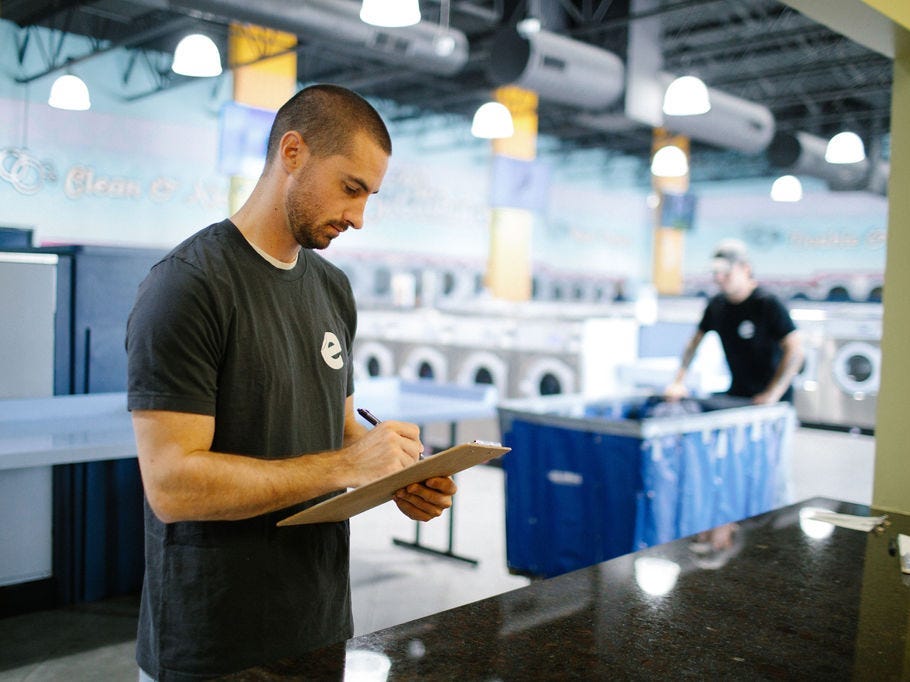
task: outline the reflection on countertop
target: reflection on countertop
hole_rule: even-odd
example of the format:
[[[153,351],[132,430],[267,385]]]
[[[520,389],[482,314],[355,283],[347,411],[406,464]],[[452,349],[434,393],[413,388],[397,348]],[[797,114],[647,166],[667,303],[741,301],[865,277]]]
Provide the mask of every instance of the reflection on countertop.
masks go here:
[[[817,498],[739,522],[703,537],[689,537],[626,555],[504,594],[333,645],[300,657],[234,675],[229,679],[345,679],[356,671],[365,679],[383,680],[672,679],[906,679],[910,604],[910,584],[888,546],[898,533],[910,534],[910,516],[890,513],[884,532],[864,532],[833,526],[825,534],[801,521],[800,508],[815,507],[861,516],[880,513],[865,506]]]

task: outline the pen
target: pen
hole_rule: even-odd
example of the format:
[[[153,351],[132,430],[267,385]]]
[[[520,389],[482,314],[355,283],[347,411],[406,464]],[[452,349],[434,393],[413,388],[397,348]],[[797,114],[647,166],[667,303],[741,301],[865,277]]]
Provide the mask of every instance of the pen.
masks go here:
[[[371,412],[366,409],[362,408],[357,408],[357,412],[367,421],[372,425],[375,426],[379,424],[381,420],[374,416]]]
[[[374,415],[368,410],[364,408],[357,408],[357,412],[367,421],[374,426],[378,425],[381,421]],[[419,456],[420,461],[425,458],[422,451]]]

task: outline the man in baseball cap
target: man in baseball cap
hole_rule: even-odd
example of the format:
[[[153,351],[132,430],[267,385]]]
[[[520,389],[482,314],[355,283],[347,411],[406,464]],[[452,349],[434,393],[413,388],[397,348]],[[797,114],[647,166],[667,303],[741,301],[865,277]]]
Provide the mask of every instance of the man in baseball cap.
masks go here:
[[[715,246],[710,267],[720,292],[710,299],[697,329],[685,348],[679,369],[673,383],[665,389],[667,398],[679,398],[689,394],[684,379],[701,340],[708,331],[716,331],[720,337],[731,375],[731,383],[727,395],[751,399],[754,404],[765,404],[785,400],[792,401],[792,379],[800,369],[803,359],[802,341],[785,305],[773,294],[760,287],[754,278],[746,245],[737,239],[724,239]]]

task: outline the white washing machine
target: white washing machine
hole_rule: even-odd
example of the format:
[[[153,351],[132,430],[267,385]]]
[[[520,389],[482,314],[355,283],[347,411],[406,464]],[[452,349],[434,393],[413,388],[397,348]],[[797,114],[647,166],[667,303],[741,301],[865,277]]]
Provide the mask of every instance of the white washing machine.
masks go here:
[[[449,353],[451,363],[450,368],[450,378],[454,383],[464,386],[491,385],[496,388],[500,396],[505,397],[509,390],[510,370],[508,358],[508,354],[484,349],[470,348],[460,348],[452,347]]]
[[[355,380],[382,377],[394,377],[397,372],[397,364],[394,350],[389,343],[380,340],[372,339],[361,340],[357,338],[354,343],[353,359],[354,363],[354,374]]]
[[[577,352],[573,354],[566,353],[562,358],[551,354],[546,355],[525,351],[517,351],[513,355],[511,367],[512,378],[509,398],[523,398],[575,393],[579,391],[579,374],[581,358]]]
[[[818,347],[816,371],[817,381],[815,395],[807,398],[804,390],[801,402],[797,404],[797,414],[804,423],[870,432],[874,430],[881,375],[881,307],[876,304],[864,304],[865,310],[858,312],[854,309],[839,311],[832,307],[825,323],[823,339]]]
[[[443,348],[427,345],[409,345],[399,348],[400,358],[398,372],[398,376],[406,380],[430,380],[438,382],[450,382],[449,360]]]

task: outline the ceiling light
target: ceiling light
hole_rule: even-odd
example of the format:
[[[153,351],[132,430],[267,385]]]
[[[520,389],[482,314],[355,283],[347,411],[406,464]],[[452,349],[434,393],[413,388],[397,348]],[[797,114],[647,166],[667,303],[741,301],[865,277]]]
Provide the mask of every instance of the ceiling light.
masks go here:
[[[540,32],[542,27],[539,18],[535,17],[529,17],[519,22],[516,27],[517,32],[523,37],[527,38],[529,36]]]
[[[803,192],[801,183],[798,178],[792,175],[785,175],[776,179],[772,185],[770,195],[772,200],[776,202],[799,202],[802,198]]]
[[[76,110],[81,111],[89,109],[91,105],[89,93],[87,86],[79,77],[71,74],[66,74],[57,78],[51,88],[48,103],[51,107],[67,110]]]
[[[183,38],[178,44],[175,50],[172,66],[174,72],[182,75],[196,77],[213,77],[222,73],[221,57],[217,47],[210,37],[200,34],[191,34]]]
[[[492,101],[480,106],[474,115],[471,130],[475,137],[487,139],[508,138],[514,134],[514,127],[510,111],[504,104]]]
[[[651,173],[658,177],[681,177],[686,175],[689,170],[688,160],[685,153],[682,149],[674,145],[668,145],[661,148],[654,154],[651,165]]]
[[[363,0],[359,16],[363,22],[371,25],[383,27],[403,27],[420,23],[421,17],[418,0]]]
[[[837,164],[845,164],[858,163],[866,158],[863,142],[859,136],[852,132],[841,132],[832,137],[827,144],[825,155],[825,159],[828,163]]]
[[[681,76],[672,81],[665,91],[662,110],[665,115],[679,116],[700,115],[708,112],[711,107],[708,89],[702,80],[694,76]]]

